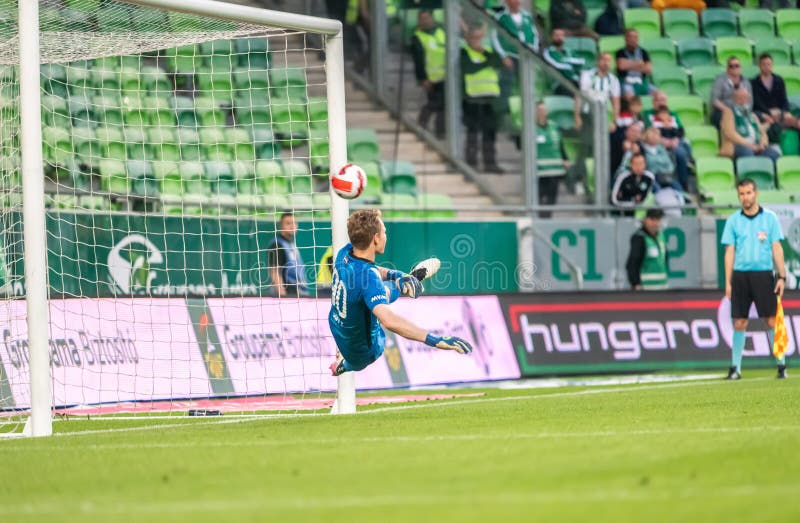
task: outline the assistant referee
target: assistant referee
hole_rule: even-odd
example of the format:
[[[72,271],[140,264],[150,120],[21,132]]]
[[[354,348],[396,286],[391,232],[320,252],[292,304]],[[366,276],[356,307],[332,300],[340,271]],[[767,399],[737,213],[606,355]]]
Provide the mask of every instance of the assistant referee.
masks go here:
[[[768,327],[767,331],[770,347],[773,342],[777,301],[776,296],[783,296],[785,281],[785,270],[783,250],[780,241],[784,238],[776,214],[760,206],[757,201],[758,193],[756,185],[752,179],[744,178],[737,183],[738,197],[742,208],[727,219],[721,241],[725,247],[725,294],[731,301],[731,312],[734,328],[732,350],[732,362],[726,379],[733,380],[741,379],[741,364],[750,307],[754,302],[759,317],[765,319]],[[786,365],[784,358],[777,360],[778,371],[777,378],[786,378]]]

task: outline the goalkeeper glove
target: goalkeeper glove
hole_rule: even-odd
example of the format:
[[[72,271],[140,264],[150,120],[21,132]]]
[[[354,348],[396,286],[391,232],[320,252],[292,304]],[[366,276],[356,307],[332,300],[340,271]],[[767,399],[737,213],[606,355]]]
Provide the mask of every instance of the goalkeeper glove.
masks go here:
[[[387,280],[393,280],[403,296],[407,296],[413,298],[418,298],[423,293],[424,289],[419,280],[414,276],[394,270],[390,270],[387,274]]]
[[[453,336],[439,336],[429,333],[428,333],[426,337],[425,343],[430,346],[445,350],[454,350],[461,354],[469,354],[473,349],[471,345],[466,340]]]

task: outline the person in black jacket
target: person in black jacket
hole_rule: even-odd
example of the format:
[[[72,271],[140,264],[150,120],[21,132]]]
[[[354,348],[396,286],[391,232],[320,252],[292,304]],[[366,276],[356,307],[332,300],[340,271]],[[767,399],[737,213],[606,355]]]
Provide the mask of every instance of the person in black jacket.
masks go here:
[[[759,55],[759,65],[760,73],[750,81],[753,93],[753,110],[762,122],[769,127],[767,132],[771,142],[778,142],[780,134],[783,128],[798,128],[798,120],[790,112],[785,83],[782,77],[772,73],[773,63],[772,57],[767,53]]]
[[[646,161],[645,156],[641,153],[635,153],[630,160],[630,168],[618,174],[611,192],[611,197],[612,203],[616,206],[628,209],[621,213],[625,216],[634,216],[633,208],[643,203],[652,189],[656,177],[650,172],[646,170]]]
[[[599,35],[619,35],[623,34],[624,26],[622,15],[617,6],[615,0],[608,0],[606,8],[595,21],[594,30]]]

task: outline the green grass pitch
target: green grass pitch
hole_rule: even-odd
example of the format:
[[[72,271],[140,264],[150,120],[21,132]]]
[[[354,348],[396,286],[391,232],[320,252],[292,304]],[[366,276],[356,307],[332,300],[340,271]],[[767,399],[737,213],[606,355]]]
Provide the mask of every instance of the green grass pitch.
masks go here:
[[[485,390],[485,397],[364,409],[356,416],[285,417],[232,423],[230,419],[68,421],[55,423],[56,431],[93,432],[40,439],[0,440],[0,521],[162,522],[329,521],[358,522],[489,522],[493,521],[680,522],[800,521],[800,452],[800,379],[774,380],[773,371],[746,371],[741,382],[714,381],[545,389]]]

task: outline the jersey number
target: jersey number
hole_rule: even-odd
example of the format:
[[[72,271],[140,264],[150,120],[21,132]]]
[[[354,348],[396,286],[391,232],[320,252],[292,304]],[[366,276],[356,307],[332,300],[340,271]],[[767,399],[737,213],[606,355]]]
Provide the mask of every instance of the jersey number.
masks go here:
[[[332,304],[335,308],[339,316],[343,319],[347,317],[347,291],[344,284],[339,277],[338,273],[335,268],[332,277]]]

